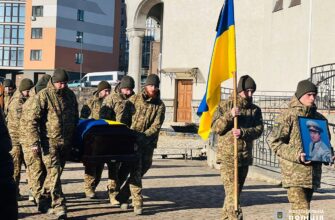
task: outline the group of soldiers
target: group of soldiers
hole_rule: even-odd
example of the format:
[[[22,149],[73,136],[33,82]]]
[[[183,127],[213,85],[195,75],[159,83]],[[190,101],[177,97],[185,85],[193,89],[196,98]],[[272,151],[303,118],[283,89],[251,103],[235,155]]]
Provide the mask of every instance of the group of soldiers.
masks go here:
[[[282,181],[282,186],[287,189],[287,194],[291,209],[289,215],[291,219],[309,219],[310,211],[310,204],[314,190],[320,187],[321,173],[322,162],[306,161],[306,154],[303,150],[298,121],[299,117],[307,117],[311,119],[326,119],[323,115],[318,112],[315,103],[317,92],[317,87],[311,82],[307,80],[303,80],[298,83],[296,91],[289,104],[288,109],[284,110],[276,119],[270,137],[269,144],[274,153],[278,156],[281,169]],[[256,83],[249,75],[240,76],[237,89],[237,104],[234,108],[234,100],[232,95],[228,100],[223,100],[218,107],[212,122],[212,130],[218,135],[217,148],[217,163],[221,164],[221,177],[224,185],[225,195],[222,219],[243,219],[242,210],[240,206],[235,211],[234,202],[234,139],[237,138],[238,154],[238,180],[239,192],[241,192],[248,172],[249,165],[252,165],[252,153],[253,141],[260,137],[263,131],[263,122],[261,109],[253,103],[253,95],[256,90]],[[238,117],[238,128],[234,129],[234,118]],[[335,160],[334,154],[329,162]]]
[[[7,199],[7,204],[0,204],[8,207],[7,212],[11,211],[16,200],[9,197],[14,193],[19,197],[20,170],[24,162],[28,176],[28,182],[32,197],[36,203],[39,211],[43,213],[48,212],[55,214],[59,220],[67,217],[65,199],[61,186],[60,178],[73,143],[73,137],[79,118],[78,104],[75,94],[67,87],[68,75],[64,69],[55,69],[53,76],[45,75],[34,86],[31,80],[23,78],[17,91],[12,81],[4,81],[5,91],[5,100],[3,110],[0,115],[1,151],[1,177],[12,175],[16,183],[14,187],[0,180],[1,189]],[[105,81],[100,82],[96,90],[80,111],[80,118],[105,119],[119,121],[137,133],[136,141],[138,158],[137,163],[121,162],[108,162],[108,192],[111,205],[127,209],[130,195],[135,214],[140,215],[143,207],[142,186],[142,178],[152,165],[153,150],[157,145],[159,132],[165,118],[165,106],[160,97],[159,86],[160,82],[157,75],[152,74],[148,76],[142,91],[134,95],[135,81],[129,76],[124,76],[119,84],[111,91],[111,86]],[[297,89],[288,106],[277,118],[270,136],[270,147],[279,158],[282,177],[282,186],[287,189],[288,199],[291,205],[290,216],[308,219],[311,201],[314,190],[320,187],[322,163],[307,161],[303,150],[299,127],[299,117],[307,117],[311,119],[326,119],[317,110],[315,103],[318,88],[310,81],[304,80],[298,83]],[[256,83],[250,76],[246,75],[239,78],[237,90],[237,104],[235,108],[233,97],[222,101],[218,107],[212,122],[212,129],[218,136],[217,162],[221,164],[221,175],[225,192],[223,211],[223,219],[243,219],[241,207],[235,212],[234,201],[234,139],[237,139],[238,149],[238,168],[239,174],[238,185],[241,192],[251,164],[253,141],[261,136],[264,128],[261,109],[253,103],[253,95],[256,90]],[[104,163],[85,163],[84,189],[86,197],[95,198],[95,190],[101,179]],[[234,117],[237,117],[238,128],[234,128]],[[14,168],[10,166],[10,160],[14,160]],[[9,168],[4,169],[5,163]]]
[[[78,104],[77,99],[73,91],[66,86],[69,79],[68,73],[63,69],[55,69],[53,76],[45,75],[34,85],[30,79],[22,79],[18,90],[12,80],[5,80],[4,84],[5,90],[4,104],[0,113],[1,117],[0,134],[9,136],[11,141],[3,143],[9,145],[6,149],[10,152],[11,158],[5,158],[13,161],[14,167],[8,170],[10,175],[13,169],[12,177],[15,183],[15,201],[20,198],[19,184],[22,163],[26,166],[30,196],[37,206],[39,212],[53,214],[59,219],[67,219],[66,199],[62,191],[60,178],[66,162],[70,155],[79,118]],[[124,76],[112,92],[109,82],[104,81],[100,82],[97,89],[83,107],[80,112],[80,117],[84,118],[105,119],[117,121],[126,125],[136,133],[137,155],[139,159],[135,163],[121,162],[117,163],[113,162],[107,163],[109,182],[107,187],[111,204],[126,209],[131,195],[134,213],[138,215],[142,214],[143,201],[142,192],[142,177],[151,167],[154,148],[157,146],[158,135],[165,118],[165,106],[160,97],[159,85],[160,81],[157,75],[153,74],[148,76],[142,91],[138,95],[133,92],[135,86],[134,79],[129,76]],[[84,187],[86,197],[95,199],[95,190],[100,180],[104,165],[103,163],[84,163],[85,168]],[[14,193],[8,194],[8,199]],[[2,157],[8,155],[4,153]],[[10,177],[7,182],[11,181]]]

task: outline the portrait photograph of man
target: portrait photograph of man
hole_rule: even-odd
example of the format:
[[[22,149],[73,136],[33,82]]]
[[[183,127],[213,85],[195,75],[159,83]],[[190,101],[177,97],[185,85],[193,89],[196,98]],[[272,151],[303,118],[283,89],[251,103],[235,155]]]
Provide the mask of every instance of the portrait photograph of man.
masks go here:
[[[304,151],[306,154],[306,159],[310,161],[323,162],[329,163],[333,162],[332,157],[333,152],[331,150],[331,146],[329,136],[327,121],[325,120],[302,118],[302,116],[299,120],[300,127],[303,146]]]

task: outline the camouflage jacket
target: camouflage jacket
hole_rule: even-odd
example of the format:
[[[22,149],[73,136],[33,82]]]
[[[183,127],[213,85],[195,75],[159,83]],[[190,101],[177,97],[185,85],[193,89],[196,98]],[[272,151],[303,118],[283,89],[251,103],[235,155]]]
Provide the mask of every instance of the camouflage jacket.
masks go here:
[[[12,95],[6,95],[5,93],[4,98],[4,110],[3,112],[6,120],[7,122],[7,117],[9,109],[8,108],[8,107],[12,101],[13,99],[14,94]]]
[[[11,141],[8,131],[7,127],[6,127],[2,109],[0,109],[0,183],[3,184],[3,183],[7,184],[13,181],[13,174],[14,170],[12,158],[9,152],[10,152],[12,148]]]
[[[300,101],[294,96],[290,101],[288,109],[284,110],[276,119],[273,129],[270,135],[270,144],[271,148],[279,158],[281,170],[283,187],[291,187],[295,186],[307,188],[320,188],[321,172],[321,164],[316,163],[308,165],[302,164],[299,160],[299,154],[303,151],[298,121],[298,116],[308,117],[318,119],[325,119],[325,117],[316,111],[316,106],[311,107],[307,107],[300,103]]]
[[[19,140],[22,147],[30,147],[26,142],[29,140],[31,133],[26,127],[26,126],[28,119],[28,111],[31,107],[34,100],[36,94],[35,89],[35,87],[34,87],[30,90],[29,94],[29,98],[26,101],[22,106],[22,115],[20,119],[19,128],[20,137]]]
[[[100,117],[99,113],[103,102],[103,98],[99,98],[95,93],[94,96],[88,100],[87,101],[83,106],[81,110],[80,117],[80,118],[89,119],[87,118],[99,119]]]
[[[139,136],[138,139],[138,143],[140,147],[149,147],[156,148],[159,134],[162,125],[165,119],[165,106],[164,102],[160,99],[160,95],[157,96],[157,98],[149,98],[143,89],[142,93],[132,96],[129,100],[133,105],[135,109],[133,114],[132,119],[131,129],[137,131]]]
[[[118,121],[125,124],[129,127],[130,127],[131,123],[131,117],[133,110],[131,103],[128,100],[116,87],[115,90],[109,95],[105,98],[102,104],[100,111],[100,118],[109,120]]]
[[[25,102],[27,99],[27,97],[24,97],[21,92],[17,91],[16,91],[13,96],[11,101],[8,107],[7,124],[7,125],[12,142],[13,145],[16,146],[20,144],[20,136],[19,127],[20,119],[22,115],[22,107]]]
[[[65,88],[59,93],[50,80],[46,88],[42,90],[34,97],[32,105],[27,112],[27,118],[26,129],[30,131],[29,146],[41,146],[40,139],[42,140],[47,139],[50,146],[65,145],[63,146],[69,147],[72,143],[75,130],[78,123],[79,116],[78,115],[78,105],[75,94],[69,88]],[[42,136],[39,135],[46,135]]]
[[[2,111],[2,115],[3,114],[4,104],[4,88],[2,84],[0,84],[0,107]]]
[[[253,141],[261,136],[264,128],[263,124],[262,113],[260,108],[254,104],[250,103],[245,99],[237,95],[237,106],[240,110],[240,114],[238,117],[238,126],[241,131],[241,136],[237,139],[238,147],[238,162],[239,166],[247,166],[252,164],[252,155]],[[218,135],[217,140],[217,163],[225,162],[230,164],[234,164],[234,137],[231,131],[234,126],[234,119],[231,113],[231,109],[233,108],[233,97],[231,97],[227,100],[221,101],[220,105],[219,105],[213,118],[212,125],[212,130]]]

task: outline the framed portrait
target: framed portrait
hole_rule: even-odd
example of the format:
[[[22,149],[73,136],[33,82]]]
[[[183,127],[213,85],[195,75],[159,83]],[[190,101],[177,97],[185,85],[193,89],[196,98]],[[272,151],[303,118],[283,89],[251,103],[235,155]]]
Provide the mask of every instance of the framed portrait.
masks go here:
[[[328,124],[327,120],[321,119],[315,119],[304,117],[299,117],[298,119],[300,131],[301,141],[302,139],[303,150],[306,155],[306,160],[309,161],[323,162],[332,163],[332,158],[333,154],[329,136],[328,129]]]

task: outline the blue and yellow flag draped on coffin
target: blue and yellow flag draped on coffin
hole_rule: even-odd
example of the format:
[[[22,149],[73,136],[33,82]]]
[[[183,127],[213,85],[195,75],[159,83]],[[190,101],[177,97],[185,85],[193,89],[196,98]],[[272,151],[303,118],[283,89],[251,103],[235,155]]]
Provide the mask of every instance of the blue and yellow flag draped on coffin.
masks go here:
[[[224,7],[221,11],[217,27],[217,33],[213,50],[209,72],[207,83],[206,91],[203,99],[199,106],[197,114],[201,116],[200,121],[198,133],[202,138],[202,139],[206,140],[210,133],[212,118],[220,101],[221,91],[221,83],[226,80],[233,77],[233,73],[236,72],[235,26],[234,15],[234,7],[233,0],[226,0]]]
[[[92,128],[96,126],[107,125],[123,125],[125,124],[116,121],[100,119],[96,120],[97,119],[80,119],[80,120],[77,126],[77,133],[81,143],[84,138],[85,134]]]

